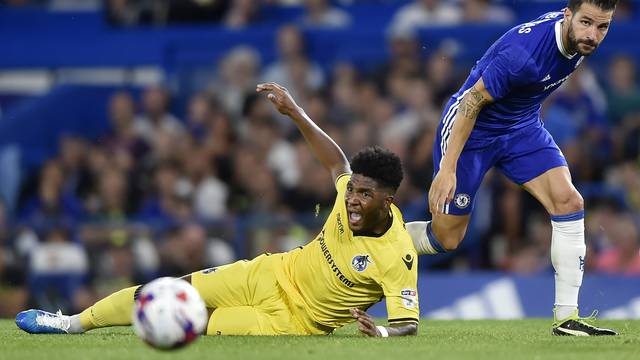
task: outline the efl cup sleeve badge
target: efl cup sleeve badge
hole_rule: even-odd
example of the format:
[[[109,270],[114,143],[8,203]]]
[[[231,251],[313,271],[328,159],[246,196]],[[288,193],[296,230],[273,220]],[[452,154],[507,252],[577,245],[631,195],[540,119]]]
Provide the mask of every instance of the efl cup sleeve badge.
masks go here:
[[[357,272],[361,272],[365,270],[367,268],[368,264],[373,262],[369,256],[370,255],[356,255],[352,260],[352,266]]]
[[[414,289],[407,288],[401,290],[401,296],[403,304],[405,308],[410,309],[416,308],[418,302],[417,299],[417,291]]]
[[[454,203],[457,208],[462,209],[468,207],[471,201],[471,197],[468,194],[462,193],[458,194],[454,197]]]

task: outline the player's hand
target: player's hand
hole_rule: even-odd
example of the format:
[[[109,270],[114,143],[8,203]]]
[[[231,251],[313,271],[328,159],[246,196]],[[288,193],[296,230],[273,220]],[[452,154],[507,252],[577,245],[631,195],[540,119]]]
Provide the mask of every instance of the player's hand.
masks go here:
[[[267,83],[258,84],[256,88],[256,92],[267,92],[267,98],[274,104],[276,108],[281,114],[289,116],[293,115],[300,110],[299,108],[287,89],[280,85],[276,83],[271,82]]]
[[[435,215],[444,213],[445,205],[450,203],[453,199],[456,188],[456,172],[441,169],[435,176],[428,194],[430,212]]]
[[[372,318],[365,312],[359,309],[354,308],[350,309],[351,315],[357,320],[359,330],[364,334],[371,337],[377,337],[381,335],[374,322]]]

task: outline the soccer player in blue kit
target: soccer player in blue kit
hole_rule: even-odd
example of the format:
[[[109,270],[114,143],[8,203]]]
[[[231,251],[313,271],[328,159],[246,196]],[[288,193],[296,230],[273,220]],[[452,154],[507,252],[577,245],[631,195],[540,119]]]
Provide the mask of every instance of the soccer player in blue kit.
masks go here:
[[[616,331],[594,327],[578,315],[578,294],[583,278],[585,251],[583,199],[572,183],[566,160],[540,119],[541,104],[546,97],[560,86],[580,64],[586,56],[590,56],[605,38],[618,0],[569,0],[567,7],[561,12],[548,13],[535,20],[512,28],[493,44],[476,64],[463,86],[451,99],[445,107],[434,146],[434,177],[428,196],[432,220],[428,222],[414,222],[406,224],[419,254],[435,254],[456,249],[466,233],[477,190],[486,172],[493,167],[533,195],[550,214],[552,226],[551,258],[555,271],[555,301],[552,334],[577,336],[616,335]]]

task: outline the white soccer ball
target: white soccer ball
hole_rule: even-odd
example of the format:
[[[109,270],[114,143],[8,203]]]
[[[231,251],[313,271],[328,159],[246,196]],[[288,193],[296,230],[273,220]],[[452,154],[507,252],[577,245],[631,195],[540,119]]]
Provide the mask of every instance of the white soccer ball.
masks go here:
[[[208,319],[208,313],[204,303],[196,289],[185,280],[165,277],[154,280],[143,286],[138,298],[135,302],[132,316],[135,333],[151,346],[161,349],[173,349],[182,347],[194,341],[205,330]]]

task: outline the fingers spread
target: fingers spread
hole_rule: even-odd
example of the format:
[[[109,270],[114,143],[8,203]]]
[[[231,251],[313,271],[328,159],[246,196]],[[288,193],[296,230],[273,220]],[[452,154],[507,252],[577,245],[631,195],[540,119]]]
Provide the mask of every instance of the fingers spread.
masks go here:
[[[273,90],[273,86],[268,83],[262,83],[257,85],[256,90],[259,92],[264,91],[268,91]]]
[[[434,194],[433,201],[433,205],[431,209],[432,212],[435,213],[441,213],[443,207],[442,204],[442,196],[440,192],[438,191]]]
[[[374,336],[378,333],[373,333],[371,329],[360,324],[359,325],[359,331],[369,336]]]
[[[434,191],[432,190],[431,190],[428,195],[429,207],[430,211],[433,213],[437,210],[436,205],[435,196],[436,196]]]
[[[359,331],[368,336],[373,337],[378,336],[378,331],[372,318],[365,312],[361,310],[353,307],[350,311],[351,315],[357,320],[358,326]]]
[[[282,86],[280,84],[274,83],[270,83],[273,87],[281,91],[285,91],[286,89]]]
[[[358,309],[356,309],[352,308],[351,310],[350,308],[350,312],[353,317],[357,319],[359,315],[358,313]]]
[[[358,321],[366,328],[371,330],[376,328],[374,327],[376,327],[372,320],[367,318],[359,318]]]
[[[356,316],[355,316],[359,324],[366,327],[367,328],[372,329],[370,328],[375,328],[375,324],[370,316],[364,312],[358,309],[354,312],[356,312]]]
[[[451,187],[447,194],[443,204],[443,207],[449,204],[453,201],[455,194],[456,186],[455,188],[455,185]]]

